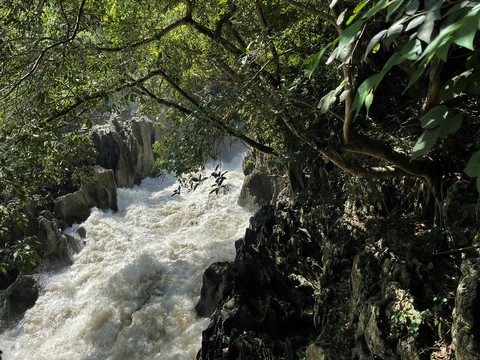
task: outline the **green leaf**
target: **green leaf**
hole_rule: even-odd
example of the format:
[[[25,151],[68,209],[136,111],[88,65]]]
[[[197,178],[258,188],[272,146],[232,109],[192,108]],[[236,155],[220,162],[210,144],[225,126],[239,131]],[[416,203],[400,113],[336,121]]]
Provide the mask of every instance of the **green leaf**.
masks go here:
[[[419,6],[420,5],[419,0],[412,0],[408,6],[407,5],[406,12],[405,10],[406,15],[413,15],[417,10]]]
[[[363,21],[359,21],[346,28],[343,32],[339,39],[338,49],[339,52],[343,50],[351,41],[353,39],[357,36],[359,35],[359,31],[363,25]]]
[[[423,115],[420,119],[421,124],[423,129],[429,130],[439,126],[442,119],[445,119],[448,113],[448,108],[444,105],[440,105],[433,108]]]
[[[458,45],[466,48],[470,50],[474,51],[473,42],[480,22],[480,18],[477,16],[473,16],[464,23],[456,32],[452,40]]]
[[[320,51],[316,54],[314,56],[311,66],[309,74],[309,77],[310,79],[313,73],[317,68],[319,64],[321,59],[325,53],[330,47],[335,45],[338,41],[338,39],[336,39],[336,40],[330,43]]]
[[[450,47],[452,43],[450,39],[447,39],[438,49],[436,52],[437,57],[444,61],[445,62],[447,62],[448,55]]]
[[[339,98],[340,103],[341,102],[345,101],[345,100],[348,95],[352,90],[353,89],[347,89],[345,90],[341,93],[341,94]]]
[[[415,18],[411,21],[408,24],[405,31],[407,32],[421,25],[422,25],[426,18],[426,16],[424,15],[422,15]]]
[[[356,14],[361,11],[366,4],[367,2],[368,1],[364,0],[358,4],[353,11],[354,14]]]
[[[382,30],[373,37],[370,41],[368,45],[365,53],[365,57],[367,57],[372,51],[377,44],[381,42],[387,31],[388,30]]]
[[[336,100],[336,95],[335,97],[336,90],[332,90],[328,93],[323,97],[322,97],[317,106],[321,113],[323,114],[327,113],[329,109],[333,104]]]
[[[352,21],[355,20],[356,16],[357,15],[351,15],[347,21],[346,24],[347,26],[351,24],[350,23],[354,22]]]
[[[336,23],[338,24],[336,25],[341,25],[343,22],[345,18],[346,12],[347,14],[347,9],[345,9],[338,17]]]
[[[435,25],[435,21],[441,19],[440,8],[444,2],[441,1],[434,2],[430,0],[428,5],[433,4],[427,12],[426,17],[422,25],[419,29],[417,33],[417,37],[421,40],[428,44],[431,40],[433,30]]]
[[[419,65],[417,69],[411,77],[409,82],[403,92],[404,95],[408,89],[422,76],[427,68],[429,63],[433,57],[435,55],[431,54],[429,58],[423,60]]]
[[[370,107],[373,101],[373,96],[374,98],[373,92],[373,88],[368,94],[365,100],[365,105],[367,113],[367,117],[368,116]]]
[[[432,148],[439,136],[439,131],[440,133],[438,126],[432,130],[427,130],[422,134],[413,148],[411,156],[411,161],[416,159],[421,156],[425,154]]]
[[[407,59],[405,60],[410,60],[414,61],[417,60],[422,52],[422,48],[420,40],[413,38],[413,39],[406,43],[402,48],[400,52],[401,57]]]
[[[475,81],[479,82],[478,81],[478,74],[474,74],[474,69],[469,69],[461,74],[456,76],[449,80],[447,82],[442,88],[439,93],[439,100],[450,100],[460,95],[467,90],[472,93],[476,93],[469,90],[475,90]]]
[[[448,117],[442,121],[441,120],[439,136],[442,138],[446,138],[447,136],[456,132],[460,129],[461,126],[463,121],[463,115],[461,114],[457,114],[451,117]]]
[[[479,177],[480,175],[480,151],[478,151],[471,157],[464,171],[468,176],[473,177]]]
[[[388,8],[387,13],[386,19],[388,22],[388,20],[393,13],[402,5],[403,1],[404,0],[394,0]]]
[[[361,18],[366,19],[367,19],[373,16],[378,12],[382,10],[389,5],[389,1],[387,0],[380,0]]]
[[[368,95],[373,88],[376,87],[381,79],[380,74],[375,74],[366,79],[358,88],[352,107],[351,111],[356,110],[356,115],[357,115],[364,103]]]
[[[399,20],[389,28],[387,32],[385,41],[385,45],[387,49],[388,50],[390,46],[400,35],[403,31],[404,25],[403,27],[402,21],[404,20],[403,18]]]

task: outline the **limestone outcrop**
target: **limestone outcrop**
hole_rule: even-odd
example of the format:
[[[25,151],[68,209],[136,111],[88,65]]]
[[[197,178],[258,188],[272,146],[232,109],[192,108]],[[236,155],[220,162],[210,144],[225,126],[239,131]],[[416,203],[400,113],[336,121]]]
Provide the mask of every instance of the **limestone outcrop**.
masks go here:
[[[211,323],[203,333],[202,348],[196,359],[293,359],[298,348],[314,329],[312,313],[314,304],[313,294],[316,288],[314,269],[320,253],[316,244],[309,239],[307,235],[295,232],[287,212],[277,218],[272,206],[266,205],[258,212],[252,222],[251,228],[246,230],[245,238],[236,242],[237,255],[233,262],[212,264],[205,272],[201,299],[197,307],[198,313],[202,316],[211,316]]]
[[[117,211],[116,185],[113,170],[96,166],[94,169],[94,178],[90,183],[82,184],[80,190],[60,197],[55,200],[55,208],[54,213],[57,218],[65,221],[70,226],[75,222],[80,223],[87,219],[90,214],[90,209],[95,206],[101,209]]]
[[[480,359],[480,265],[480,261],[477,259],[473,261],[467,260],[462,264],[461,268],[463,275],[459,282],[456,294],[455,303],[456,304],[453,315],[452,335],[455,352],[455,358],[458,360]]]
[[[211,317],[211,322],[203,334],[202,348],[196,358],[202,360],[225,359],[351,360],[381,359],[386,360],[459,359],[464,360],[480,360],[480,306],[480,263],[478,259],[478,246],[472,246],[464,251],[444,251],[446,244],[443,234],[438,231],[411,232],[416,225],[415,220],[394,216],[373,218],[364,224],[354,217],[339,217],[328,224],[323,207],[303,207],[286,202],[277,202],[276,207],[265,205],[253,218],[244,238],[236,242],[236,259],[229,263],[215,263],[205,271],[201,296],[197,309],[198,315]]]
[[[244,181],[238,201],[239,205],[253,212],[258,211],[263,205],[270,204],[275,204],[281,190],[285,187],[284,182],[281,178],[273,175],[273,173],[269,168],[266,161],[266,156],[251,148],[243,160],[243,171],[246,176]]]
[[[154,155],[152,149],[152,144],[156,141],[160,140],[160,132],[151,120],[145,117],[132,116],[129,112],[127,114],[113,115],[106,125],[97,125],[91,129],[91,136],[98,153],[97,160],[97,164],[107,169],[111,169],[114,171],[117,187],[132,187],[139,184],[142,180],[150,174],[154,163]]]
[[[6,326],[11,322],[13,322],[23,315],[26,311],[34,305],[39,295],[39,286],[36,277],[33,275],[23,275],[18,277],[18,279],[4,291],[0,291],[0,324]]]

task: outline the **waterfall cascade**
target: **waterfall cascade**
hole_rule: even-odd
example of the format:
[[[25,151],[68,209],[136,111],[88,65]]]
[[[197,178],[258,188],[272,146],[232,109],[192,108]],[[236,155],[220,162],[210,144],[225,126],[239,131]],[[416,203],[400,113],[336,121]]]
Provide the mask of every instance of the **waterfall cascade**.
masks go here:
[[[212,181],[206,181],[193,192],[172,196],[178,185],[172,177],[165,180],[147,179],[134,189],[118,189],[118,213],[104,212],[95,209],[85,223],[68,229],[80,241],[85,243],[82,250],[73,256],[74,264],[58,273],[44,274],[42,278],[43,292],[34,307],[27,311],[23,320],[14,327],[0,334],[0,348],[3,352],[2,359],[8,360],[41,359],[49,360],[152,359],[194,359],[201,345],[201,333],[208,323],[208,319],[199,319],[193,311],[201,290],[203,270],[212,262],[232,260],[235,254],[234,241],[243,236],[250,214],[236,204],[243,178],[241,171],[229,171],[227,192],[219,195],[210,194]],[[82,241],[75,230],[80,226],[86,230],[86,238]]]

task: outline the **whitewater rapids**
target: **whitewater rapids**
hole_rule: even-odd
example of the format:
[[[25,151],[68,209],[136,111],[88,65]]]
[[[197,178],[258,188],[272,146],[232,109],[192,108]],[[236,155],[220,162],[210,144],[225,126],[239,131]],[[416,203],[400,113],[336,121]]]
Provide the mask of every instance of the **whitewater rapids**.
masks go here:
[[[203,271],[213,262],[233,260],[235,253],[234,242],[243,236],[251,214],[236,204],[244,176],[238,171],[229,171],[227,175],[228,191],[221,195],[209,194],[213,180],[204,182],[196,191],[188,193],[183,188],[180,195],[172,196],[178,185],[173,178],[162,181],[158,179],[147,179],[134,189],[118,189],[118,213],[106,212],[94,209],[84,224],[72,226],[68,231],[80,241],[77,231],[79,225],[86,230],[85,244],[80,252],[73,256],[73,265],[60,272],[43,275],[41,284],[44,289],[35,306],[26,312],[24,319],[14,327],[0,334],[0,345],[3,360],[96,360],[151,359],[174,360],[194,359],[201,345],[201,332],[208,324],[208,319],[198,318],[193,310],[201,291]]]

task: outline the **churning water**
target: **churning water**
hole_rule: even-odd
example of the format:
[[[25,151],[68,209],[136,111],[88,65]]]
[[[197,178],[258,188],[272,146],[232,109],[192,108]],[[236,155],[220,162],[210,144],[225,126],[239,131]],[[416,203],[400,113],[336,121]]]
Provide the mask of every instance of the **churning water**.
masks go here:
[[[94,209],[88,220],[82,224],[87,234],[85,246],[74,258],[74,264],[58,273],[43,276],[44,292],[18,325],[0,335],[0,347],[4,360],[67,360],[194,359],[201,345],[201,333],[208,323],[208,319],[198,319],[193,311],[201,290],[203,270],[212,262],[232,260],[235,252],[234,241],[243,236],[250,214],[236,204],[243,178],[239,171],[229,171],[228,176],[228,191],[221,195],[209,194],[213,180],[205,182],[193,192],[170,196],[178,186],[174,180],[145,179],[139,187],[118,190],[118,213],[105,212]],[[68,230],[75,235],[76,225]]]

